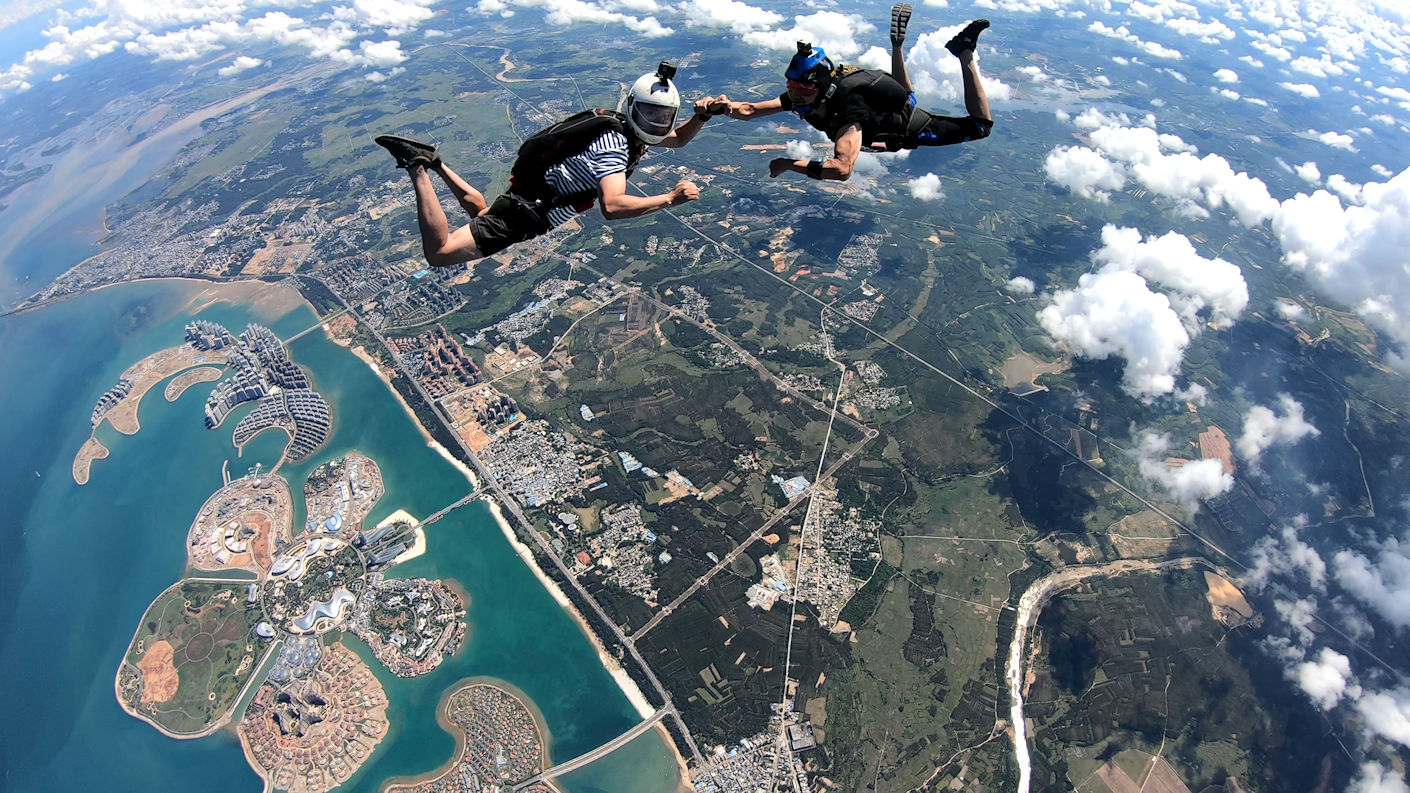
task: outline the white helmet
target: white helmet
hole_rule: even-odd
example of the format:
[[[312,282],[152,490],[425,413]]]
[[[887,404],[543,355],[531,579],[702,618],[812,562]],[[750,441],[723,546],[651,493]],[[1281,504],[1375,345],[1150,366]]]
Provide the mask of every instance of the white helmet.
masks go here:
[[[657,73],[644,75],[636,81],[626,102],[626,114],[630,128],[643,143],[658,144],[672,132],[680,104],[680,95],[670,78],[676,70],[664,63]]]

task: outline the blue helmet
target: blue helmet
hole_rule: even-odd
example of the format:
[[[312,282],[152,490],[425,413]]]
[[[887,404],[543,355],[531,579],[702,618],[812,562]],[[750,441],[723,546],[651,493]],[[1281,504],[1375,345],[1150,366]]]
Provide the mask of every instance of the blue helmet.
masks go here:
[[[797,45],[797,53],[791,60],[785,74],[786,79],[815,84],[821,84],[828,82],[834,67],[823,48],[815,48],[809,43],[799,41]]]

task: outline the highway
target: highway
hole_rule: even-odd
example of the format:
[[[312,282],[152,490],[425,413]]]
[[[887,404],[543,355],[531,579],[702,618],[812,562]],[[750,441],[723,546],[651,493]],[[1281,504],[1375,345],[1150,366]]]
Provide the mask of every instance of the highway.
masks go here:
[[[631,729],[609,742],[589,752],[545,770],[534,776],[513,785],[512,790],[519,791],[538,783],[544,782],[588,765],[618,749],[645,733],[666,716],[676,716],[674,705],[668,703],[665,707],[657,710],[649,717]]]
[[[494,492],[503,508],[513,516],[520,528],[517,534],[534,542],[545,557],[552,561],[568,584],[594,611],[601,623],[610,627],[616,638],[631,655],[648,680],[679,729],[686,742],[697,765],[703,764],[704,760],[686,726],[673,706],[670,696],[653,671],[641,656],[633,642],[571,573],[564,562],[525,516],[517,501],[504,490],[480,458],[479,458],[452,429],[449,434],[472,463],[484,486]],[[399,373],[416,389],[428,406],[447,429],[451,430],[453,423],[443,414],[439,405],[425,390],[419,381],[404,369],[399,357],[392,355]],[[385,338],[378,330],[363,321],[362,325],[370,331],[386,349],[391,350]],[[315,276],[304,275],[321,284],[339,299],[345,308],[351,309],[344,299]]]

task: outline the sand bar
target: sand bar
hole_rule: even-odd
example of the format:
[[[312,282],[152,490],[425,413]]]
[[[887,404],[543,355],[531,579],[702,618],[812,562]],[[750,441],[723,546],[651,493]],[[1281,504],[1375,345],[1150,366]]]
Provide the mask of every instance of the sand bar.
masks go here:
[[[169,402],[175,402],[190,387],[199,383],[219,381],[224,370],[213,367],[200,367],[180,374],[170,381],[164,390],[164,398]]]
[[[72,468],[72,474],[75,481],[78,485],[85,485],[89,481],[91,466],[94,461],[107,458],[110,451],[95,437],[90,437],[83,445],[76,456]]]

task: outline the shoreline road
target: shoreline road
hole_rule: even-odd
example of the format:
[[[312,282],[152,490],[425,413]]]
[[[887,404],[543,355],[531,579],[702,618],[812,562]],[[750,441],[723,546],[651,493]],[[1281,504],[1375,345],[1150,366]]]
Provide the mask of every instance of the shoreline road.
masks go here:
[[[788,515],[797,505],[810,500],[818,485],[816,481],[812,486],[797,496],[746,539],[727,554],[712,568],[694,581],[689,588],[670,603],[658,611],[656,615],[630,636],[634,642],[657,625],[749,547],[765,535],[771,528]],[[818,482],[824,481],[832,476],[837,470],[851,459],[872,437],[868,436],[854,445],[819,477]]]
[[[675,716],[676,712],[673,704],[669,704],[655,711],[652,715],[621,735],[589,752],[544,770],[529,778],[514,784],[510,790],[519,791],[538,783],[547,781],[590,764],[632,741],[646,732],[668,716]]]

